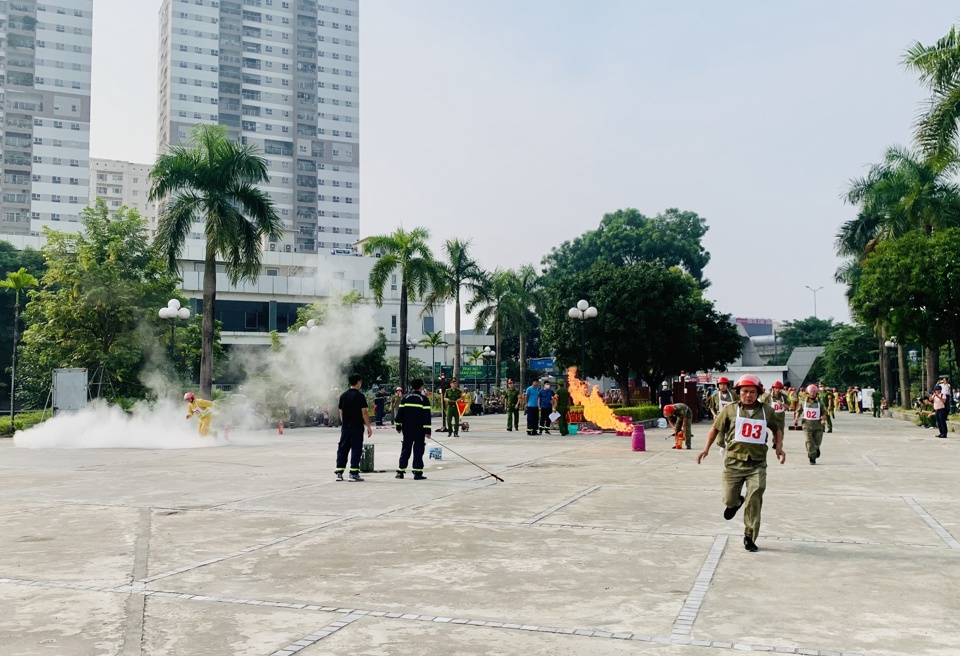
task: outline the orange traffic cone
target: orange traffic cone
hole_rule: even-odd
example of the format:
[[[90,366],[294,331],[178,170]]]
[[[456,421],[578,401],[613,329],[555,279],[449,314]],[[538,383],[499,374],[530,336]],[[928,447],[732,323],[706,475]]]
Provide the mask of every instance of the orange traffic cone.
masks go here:
[[[676,441],[674,449],[683,449],[685,445],[685,434],[681,431],[676,434]]]
[[[283,435],[284,433],[284,426],[282,421],[278,421],[278,434]]]

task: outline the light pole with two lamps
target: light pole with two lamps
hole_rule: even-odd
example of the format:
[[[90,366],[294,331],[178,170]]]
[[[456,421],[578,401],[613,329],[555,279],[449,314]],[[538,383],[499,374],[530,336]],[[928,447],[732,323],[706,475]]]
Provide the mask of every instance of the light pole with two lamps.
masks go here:
[[[170,299],[166,307],[161,308],[158,312],[159,317],[163,319],[171,319],[170,352],[171,364],[176,370],[175,359],[175,334],[176,320],[181,319],[186,320],[190,318],[191,314],[190,310],[185,307],[181,307],[180,301],[176,299]]]
[[[484,367],[489,366],[487,363],[487,360],[496,356],[496,351],[492,349],[487,344],[484,348],[480,355],[484,363]],[[484,372],[485,374],[485,378],[489,379],[490,377],[486,375],[487,373],[485,368]],[[489,381],[486,386],[488,387],[487,394],[489,394]],[[477,387],[476,383],[474,387]]]
[[[816,298],[817,292],[823,289],[822,286],[815,289],[809,286],[804,286],[809,290],[813,292],[814,300],[814,318],[817,318],[817,307]]]
[[[597,308],[592,306],[585,300],[579,300],[575,307],[569,309],[568,314],[572,319],[580,320],[581,334],[581,373],[584,380],[587,378],[585,366],[585,323],[587,319],[597,318],[598,312]]]

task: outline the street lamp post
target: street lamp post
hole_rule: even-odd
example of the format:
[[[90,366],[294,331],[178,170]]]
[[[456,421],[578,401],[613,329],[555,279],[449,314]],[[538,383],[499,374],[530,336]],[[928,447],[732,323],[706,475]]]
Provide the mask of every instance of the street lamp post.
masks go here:
[[[488,366],[487,363],[487,359],[490,358],[495,357],[496,351],[492,349],[487,344],[481,353],[481,357],[483,358],[484,366]],[[488,388],[487,392],[489,395],[489,381],[487,384]]]
[[[581,336],[581,371],[584,381],[587,378],[585,366],[585,320],[597,317],[598,312],[597,308],[592,306],[585,300],[579,300],[576,306],[568,310],[568,315],[573,319],[580,320]]]
[[[175,368],[175,335],[176,319],[182,319],[186,320],[190,318],[191,314],[190,310],[185,307],[181,307],[180,301],[176,299],[170,299],[166,307],[160,309],[158,312],[159,317],[165,319],[171,319],[170,357],[172,366]]]
[[[890,361],[894,359],[890,354],[886,355],[888,362],[887,361],[888,374],[887,379],[888,402],[891,407],[897,404],[897,396],[894,391],[896,388],[894,384],[896,379],[894,376],[894,367]],[[891,340],[889,340],[884,343],[885,348],[889,351],[897,348],[897,343]]]
[[[817,292],[823,289],[822,286],[815,289],[809,286],[804,286],[809,290],[813,292],[814,300],[814,318],[817,318],[817,307],[816,298]]]

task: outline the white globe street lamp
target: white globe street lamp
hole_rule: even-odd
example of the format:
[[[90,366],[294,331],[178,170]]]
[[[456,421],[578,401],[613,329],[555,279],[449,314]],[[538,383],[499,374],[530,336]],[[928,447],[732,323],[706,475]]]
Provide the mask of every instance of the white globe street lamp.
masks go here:
[[[170,350],[171,364],[175,363],[175,334],[176,320],[181,319],[186,320],[190,318],[191,314],[190,310],[185,307],[181,307],[180,301],[176,299],[170,299],[165,307],[161,308],[158,312],[158,316],[163,319],[171,319],[171,327]]]
[[[581,333],[581,370],[584,380],[586,380],[585,359],[585,323],[587,319],[591,319],[597,317],[598,311],[596,307],[592,306],[586,300],[580,299],[575,306],[568,310],[568,316],[573,319],[580,321]]]

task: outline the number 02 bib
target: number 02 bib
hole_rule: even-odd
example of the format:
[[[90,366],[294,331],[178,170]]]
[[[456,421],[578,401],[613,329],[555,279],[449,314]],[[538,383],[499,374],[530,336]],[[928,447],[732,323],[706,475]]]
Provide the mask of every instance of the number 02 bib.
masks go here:
[[[765,410],[763,418],[757,419],[740,416],[740,409],[738,406],[735,428],[735,433],[732,440],[750,444],[764,444],[766,441],[766,432],[767,424],[765,416]]]
[[[819,421],[821,417],[820,408],[819,404],[815,407],[804,407],[803,412],[803,419],[809,421]]]

